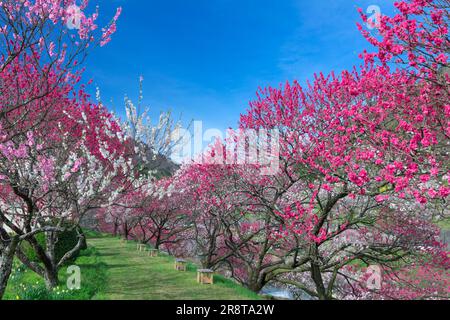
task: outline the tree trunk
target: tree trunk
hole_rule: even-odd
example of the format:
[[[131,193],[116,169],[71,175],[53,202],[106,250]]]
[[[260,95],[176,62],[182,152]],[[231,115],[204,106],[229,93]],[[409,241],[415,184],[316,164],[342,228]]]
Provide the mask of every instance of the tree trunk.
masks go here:
[[[158,250],[159,250],[161,243],[161,231],[159,231],[155,242],[155,249]]]
[[[311,263],[311,275],[316,287],[316,289],[318,296],[319,300],[330,300],[327,295],[327,294],[323,281],[322,275],[320,271],[320,267],[317,264]]]
[[[43,275],[46,285],[47,289],[52,289],[56,287],[59,282],[57,268],[54,257],[55,256],[54,249],[54,241],[56,241],[55,237],[47,233],[46,242],[47,248],[45,249],[40,245],[34,236],[27,239],[30,244],[35,252],[39,260],[42,264],[43,271]]]
[[[129,234],[128,225],[126,221],[125,221],[123,225],[123,233],[125,240],[128,240],[129,236]]]
[[[211,251],[209,251],[206,255],[201,261],[202,267],[205,269],[211,269],[215,266],[214,265]]]
[[[321,273],[319,262],[318,264],[319,258],[319,253],[318,246],[316,245],[312,245],[311,250],[312,255],[311,264],[311,275],[312,279],[315,284],[316,288],[316,290],[319,300],[331,300],[332,298],[329,294],[327,289],[326,289],[323,281],[322,272]]]
[[[114,222],[114,226],[113,235],[116,236],[118,235],[118,230],[119,226],[116,220]]]
[[[247,284],[248,289],[256,293],[258,293],[262,290],[265,285],[261,279],[255,279],[253,276],[249,281],[248,286]]]
[[[5,242],[0,244],[0,301],[3,298],[11,273],[16,249],[19,243],[18,237],[14,237],[10,239],[9,243]]]
[[[46,287],[48,290],[52,290],[52,289],[57,287],[59,284],[58,272],[56,268],[55,267],[47,268],[46,266],[45,271],[44,278]]]
[[[332,300],[332,293],[329,293],[324,284],[319,262],[320,261],[319,254],[319,248],[317,244],[313,244],[310,248],[311,252],[311,277],[316,287],[317,297],[321,300]]]
[[[44,264],[45,270],[44,277],[47,289],[52,289],[58,286],[59,282],[58,275],[58,271],[56,259],[56,254],[55,250],[56,248],[56,244],[58,240],[58,234],[55,232],[46,232],[46,254],[49,260],[49,264]]]

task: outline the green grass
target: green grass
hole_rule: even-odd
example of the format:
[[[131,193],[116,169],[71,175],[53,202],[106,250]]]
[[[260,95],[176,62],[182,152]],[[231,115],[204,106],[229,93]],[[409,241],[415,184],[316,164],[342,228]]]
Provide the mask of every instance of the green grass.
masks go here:
[[[449,219],[445,219],[437,223],[437,224],[441,229],[445,231],[449,231],[450,229],[450,217]]]
[[[138,253],[134,242],[121,243],[118,239],[109,237],[90,238],[88,243],[99,250],[103,261],[107,264],[108,280],[102,298],[112,300],[240,300],[261,299],[258,295],[246,289],[230,280],[216,274],[214,285],[199,285],[196,280],[196,266],[189,263],[187,272],[179,272],[174,269],[174,258],[166,255],[154,258],[148,257],[146,253]]]
[[[14,267],[4,298],[6,300],[89,300],[98,295],[99,297],[104,288],[106,280],[106,266],[101,260],[97,248],[91,247],[81,253],[74,263],[81,269],[81,289],[72,291],[67,289],[66,283],[68,278],[67,267],[63,267],[59,272],[60,286],[54,290],[50,292],[46,289],[43,279],[30,270],[28,270],[16,260]]]
[[[197,267],[193,264],[188,264],[188,272],[179,272],[174,269],[174,258],[166,255],[155,258],[148,257],[147,254],[137,252],[135,242],[122,243],[119,239],[110,236],[87,232],[89,249],[82,252],[74,264],[81,268],[81,289],[72,291],[66,289],[67,273],[67,268],[60,269],[60,287],[51,292],[46,290],[43,280],[34,273],[17,262],[16,263],[4,298],[8,300],[249,300],[262,299],[258,295],[228,279],[219,275],[215,275],[215,285],[199,285],[196,280],[196,273]]]

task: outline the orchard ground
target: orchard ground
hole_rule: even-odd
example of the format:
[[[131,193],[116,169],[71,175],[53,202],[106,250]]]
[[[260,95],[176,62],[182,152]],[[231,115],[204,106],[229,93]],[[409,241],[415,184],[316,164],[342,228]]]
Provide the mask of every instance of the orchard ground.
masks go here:
[[[137,252],[135,242],[128,242],[123,245],[118,238],[89,233],[88,249],[83,252],[74,264],[80,267],[82,276],[81,289],[71,291],[66,288],[67,273],[66,268],[62,268],[60,275],[61,282],[60,287],[51,292],[47,291],[42,280],[31,271],[17,264],[6,292],[5,299],[10,300],[165,300],[250,300],[261,299],[258,295],[219,275],[215,275],[215,282],[213,286],[201,285],[196,282],[196,272],[197,266],[189,263],[187,272],[179,272],[174,269],[174,258],[167,255],[162,255],[156,258],[150,258],[146,254]]]
[[[136,248],[136,243],[132,241],[122,243],[118,238],[91,232],[87,232],[89,249],[83,251],[74,264],[80,267],[82,274],[82,284],[80,290],[69,291],[66,287],[67,276],[65,267],[60,270],[60,286],[52,292],[48,292],[42,279],[20,264],[16,262],[13,274],[5,295],[5,300],[255,300],[263,298],[219,274],[215,276],[215,284],[211,286],[199,285],[196,281],[196,274],[197,266],[191,263],[188,264],[187,272],[178,272],[174,270],[174,258],[164,254],[155,258],[148,257],[146,253],[137,253]],[[450,221],[447,220],[439,224],[444,234],[450,234]]]

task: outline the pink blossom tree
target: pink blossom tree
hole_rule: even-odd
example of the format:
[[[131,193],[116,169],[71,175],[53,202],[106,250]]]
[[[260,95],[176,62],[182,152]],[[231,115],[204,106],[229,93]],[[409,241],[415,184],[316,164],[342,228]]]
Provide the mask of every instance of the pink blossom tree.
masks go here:
[[[140,242],[146,244],[151,244],[154,248],[159,250],[163,247],[169,249],[186,240],[184,236],[185,231],[190,228],[188,212],[183,210],[183,195],[177,191],[172,178],[161,180],[150,184],[152,189],[142,193],[133,199],[135,204],[135,217],[136,221],[135,226],[132,231],[136,239]]]
[[[0,46],[0,70],[2,81],[0,88],[1,95],[11,99],[4,99],[0,113],[0,119],[3,125],[3,130],[6,130],[31,109],[40,98],[49,95],[60,86],[64,86],[80,79],[82,69],[80,67],[86,56],[89,48],[97,44],[105,45],[110,39],[121,11],[120,7],[116,15],[108,26],[100,31],[95,23],[98,16],[98,11],[90,15],[86,13],[89,1],[83,1],[81,6],[77,8],[75,0],[46,0],[44,1],[2,1],[0,5],[0,34],[2,38]],[[45,111],[40,118],[34,120],[44,121]],[[16,94],[22,92],[21,96]]]
[[[109,114],[102,107],[86,105],[81,108],[76,107],[70,115],[67,103],[65,107],[66,119],[60,117],[56,123],[47,122],[44,124],[53,127],[52,133],[43,135],[45,126],[39,127],[44,130],[38,135],[29,132],[26,140],[17,150],[10,141],[2,151],[4,156],[2,163],[2,185],[7,195],[2,201],[2,221],[15,235],[28,242],[35,251],[44,268],[28,260],[19,247],[17,254],[23,263],[44,277],[49,288],[57,286],[57,270],[80,249],[85,239],[80,235],[79,244],[59,260],[55,261],[54,248],[60,231],[77,226],[85,214],[90,210],[111,204],[117,194],[121,192],[121,187],[116,186],[116,180],[129,173],[130,160],[126,157],[122,143],[116,136],[121,134],[118,124],[113,122]],[[40,232],[46,232],[46,248],[42,247],[37,241],[35,235]]]

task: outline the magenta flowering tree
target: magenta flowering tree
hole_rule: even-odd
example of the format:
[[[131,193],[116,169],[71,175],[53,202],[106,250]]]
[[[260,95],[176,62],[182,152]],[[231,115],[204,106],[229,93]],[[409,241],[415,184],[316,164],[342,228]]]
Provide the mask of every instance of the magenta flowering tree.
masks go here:
[[[378,223],[382,209],[396,207],[403,211],[413,207],[407,212],[424,224],[430,223],[434,217],[446,214],[445,200],[448,196],[448,170],[445,154],[441,154],[442,146],[446,144],[440,124],[445,112],[441,106],[430,104],[433,96],[423,92],[417,96],[417,80],[401,70],[391,75],[386,68],[373,67],[358,74],[343,73],[340,78],[318,77],[306,93],[299,85],[287,86],[283,90],[269,89],[264,92],[265,96],[252,104],[250,114],[242,117],[245,127],[264,128],[278,126],[282,134],[282,155],[287,168],[292,167],[287,173],[301,186],[297,188],[297,201],[286,206],[279,212],[293,231],[306,237],[318,251],[319,255],[310,258],[314,261],[331,261],[344,252],[350,251],[347,243],[341,250],[330,249],[333,240],[351,229],[359,229],[363,224],[365,232],[370,225],[375,226],[379,237],[390,233],[389,224],[383,224],[382,232]],[[339,263],[330,263],[336,267],[334,271],[321,264],[312,277],[316,287],[325,293],[333,286],[339,272]],[[383,260],[400,259],[401,254],[383,258],[371,249],[370,242],[365,242],[365,252],[353,251],[371,258],[372,263],[383,264]],[[433,110],[424,117],[419,114],[425,106]],[[334,275],[323,286],[324,279],[319,270],[325,274]],[[354,259],[359,259],[357,253],[353,258],[348,256],[341,262],[345,264]],[[436,233],[423,233],[432,239]],[[304,270],[313,274],[313,266]],[[319,252],[323,247],[326,258]],[[381,245],[375,240],[373,248]],[[399,234],[395,237],[406,237],[406,234]],[[407,243],[396,238],[397,243]],[[422,229],[417,225],[417,234]],[[391,242],[384,245],[391,248]]]
[[[409,254],[416,255],[421,251],[420,244],[411,240],[407,233],[395,233],[395,224],[381,223],[384,210],[396,210],[397,214],[410,215],[402,221],[421,221],[408,231],[424,240],[433,238],[437,235],[421,227],[440,215],[446,215],[445,200],[448,196],[448,163],[442,155],[442,129],[437,123],[445,117],[443,107],[428,103],[433,97],[426,92],[418,93],[416,79],[401,71],[390,73],[386,68],[373,66],[351,74],[346,71],[339,77],[318,76],[306,91],[295,83],[280,89],[270,88],[262,92],[258,99],[252,103],[248,114],[242,116],[241,123],[245,128],[262,129],[279,128],[281,139],[281,156],[285,175],[294,182],[286,194],[290,200],[282,200],[274,210],[285,222],[284,229],[285,235],[293,232],[302,237],[305,250],[297,258],[305,262],[295,268],[297,274],[304,273],[309,274],[312,286],[306,285],[291,278],[280,280],[292,284],[321,300],[334,297],[334,287],[341,275],[341,268],[356,261],[383,265],[387,268]],[[349,233],[371,235],[360,242],[340,242]],[[419,117],[424,107],[434,109],[425,117]]]
[[[378,49],[377,53],[365,54],[365,58],[372,59],[376,58],[383,64],[393,63],[407,69],[414,75],[425,80],[443,84],[448,80],[448,54],[450,46],[448,31],[450,18],[449,11],[450,6],[448,1],[424,0],[412,0],[408,1],[398,1],[393,4],[399,12],[391,17],[385,15],[381,16],[376,33],[372,34],[366,31],[359,23],[358,26],[365,38]],[[362,20],[367,23],[367,18],[361,11]]]
[[[101,208],[96,211],[96,218],[98,222],[98,228],[103,232],[112,234],[115,236],[120,236],[124,239],[128,240],[134,237],[132,231],[136,224],[136,220],[135,216],[138,209],[136,198],[139,196],[139,193],[129,190],[117,196],[113,205],[106,208]]]
[[[175,188],[173,179],[169,178],[160,180],[155,182],[147,181],[146,186],[142,188],[133,198],[134,208],[134,226],[131,232],[136,239],[141,243],[150,244],[156,249],[164,249],[169,250],[175,246],[186,240],[185,233],[190,227],[188,219],[189,216],[187,212],[183,210],[183,198],[181,193]]]
[[[189,215],[189,221],[191,228],[190,237],[193,241],[189,254],[194,257],[198,257],[204,268],[213,268],[220,264],[227,255],[227,249],[224,243],[224,229],[222,221],[226,218],[227,213],[220,205],[219,196],[216,195],[216,187],[221,187],[220,184],[215,184],[209,179],[214,179],[214,173],[208,170],[209,168],[198,165],[186,165],[177,173],[176,182],[175,182],[178,189],[182,190],[184,201],[183,208]]]
[[[259,292],[273,277],[275,271],[282,267],[287,268],[286,256],[291,250],[295,250],[295,235],[291,235],[283,240],[276,236],[280,228],[280,218],[273,213],[273,204],[279,196],[276,191],[275,181],[272,177],[262,176],[259,165],[224,165],[222,156],[225,152],[225,145],[219,142],[203,155],[204,163],[198,163],[188,164],[177,173],[176,179],[184,195],[186,207],[190,212],[194,244],[191,255],[199,258],[203,267],[226,271],[230,276],[255,292]]]
[[[75,82],[79,81],[82,69],[80,67],[86,56],[89,48],[97,44],[106,45],[115,29],[116,22],[120,14],[120,7],[116,15],[108,26],[100,31],[95,22],[98,16],[98,12],[87,15],[89,1],[85,1],[78,7],[75,0],[46,0],[44,1],[2,1],[0,5],[0,34],[2,39],[0,43],[0,70],[2,81],[0,91],[2,96],[12,98],[3,100],[0,118],[3,124],[3,131],[8,129],[7,124],[14,125],[17,117],[21,117],[28,112],[33,105],[43,97],[49,95],[60,86],[64,87]],[[43,122],[45,113],[40,117]],[[23,91],[21,95],[16,94]]]
[[[16,1],[9,0],[1,2],[1,30],[2,38],[6,40],[2,45],[2,69],[17,58],[26,55],[34,57],[38,56],[41,61],[37,60],[36,64],[43,62],[61,68],[71,68],[80,63],[75,60],[86,54],[86,49],[94,44],[106,45],[111,39],[112,34],[116,31],[116,23],[121,13],[121,8],[118,8],[116,14],[108,25],[100,29],[96,23],[98,16],[98,8],[90,14],[87,13],[89,9],[89,1],[81,1],[78,6],[77,0],[46,0]]]

